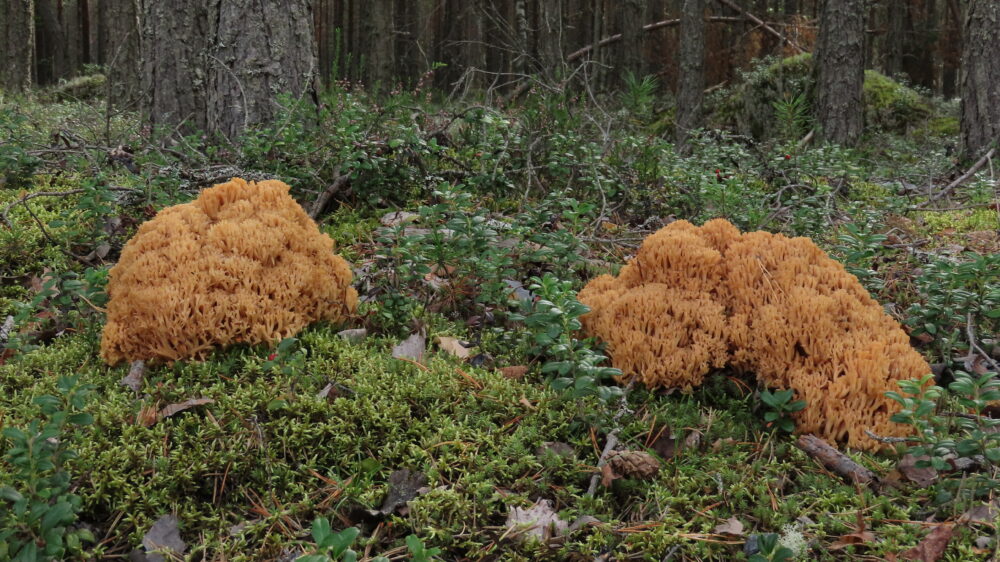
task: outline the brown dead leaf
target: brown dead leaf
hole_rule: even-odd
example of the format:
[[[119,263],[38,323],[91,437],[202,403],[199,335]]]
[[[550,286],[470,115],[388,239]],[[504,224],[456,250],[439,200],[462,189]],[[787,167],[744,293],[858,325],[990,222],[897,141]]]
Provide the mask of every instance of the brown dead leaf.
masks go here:
[[[690,432],[687,436],[684,441],[684,449],[696,449],[700,445],[702,436],[702,432],[695,429]]]
[[[718,439],[713,443],[711,447],[713,452],[717,452],[721,451],[724,447],[732,445],[736,443],[735,439],[727,437]]]
[[[944,552],[954,533],[955,529],[953,524],[947,523],[936,527],[927,535],[914,547],[898,554],[905,560],[915,560],[923,562],[935,562],[940,559]]]
[[[170,417],[178,413],[189,409],[196,406],[214,403],[214,399],[206,398],[193,398],[180,403],[171,404],[160,410],[157,421]]]
[[[505,378],[516,380],[522,380],[528,370],[527,366],[520,365],[516,366],[499,367],[499,370]]]
[[[142,544],[146,552],[151,554],[146,556],[146,560],[165,560],[164,554],[157,554],[164,552],[168,553],[173,560],[173,555],[180,555],[184,553],[187,547],[186,543],[181,539],[179,530],[177,517],[173,515],[164,515],[156,521],[142,539]]]
[[[678,437],[675,435],[670,427],[664,425],[654,429],[652,435],[654,436],[652,441],[647,441],[647,447],[657,454],[664,460],[670,460],[677,453],[678,447]]]
[[[145,363],[141,360],[136,360],[131,363],[130,370],[126,377],[119,383],[130,388],[138,395],[140,392],[145,372]]]
[[[394,346],[392,350],[392,357],[400,359],[408,359],[420,363],[423,359],[426,347],[426,341],[422,334],[415,333],[410,335],[407,339]]]
[[[515,507],[510,507],[506,525],[508,530],[507,534],[517,540],[523,541],[528,538],[533,537],[545,543],[566,533],[569,525],[558,517],[550,500],[540,499],[530,508],[526,509]]]
[[[609,464],[605,464],[600,467],[601,477],[601,485],[605,487],[610,487],[613,481],[622,477],[614,471],[613,467]]]
[[[981,504],[966,511],[958,520],[962,523],[984,523],[992,527],[998,513],[997,507],[995,503],[993,504]]]
[[[875,540],[875,536],[870,532],[866,530],[862,530],[862,531],[841,536],[838,540],[828,546],[828,550],[839,550],[851,545],[862,545],[873,542]]]
[[[444,336],[440,336],[435,339],[439,349],[464,360],[469,358],[471,354],[471,348],[465,347],[457,338]]]
[[[910,454],[905,454],[898,464],[897,469],[907,480],[916,484],[922,488],[930,487],[937,479],[937,471],[932,467],[925,467],[919,468],[915,465],[918,461],[929,460],[929,456],[923,456],[917,457]]]
[[[155,405],[148,405],[141,408],[136,418],[136,423],[145,427],[150,427],[158,421],[158,410]]]
[[[744,533],[744,525],[734,516],[723,523],[718,525],[714,528],[713,532],[717,534],[726,534],[736,536],[742,536]]]

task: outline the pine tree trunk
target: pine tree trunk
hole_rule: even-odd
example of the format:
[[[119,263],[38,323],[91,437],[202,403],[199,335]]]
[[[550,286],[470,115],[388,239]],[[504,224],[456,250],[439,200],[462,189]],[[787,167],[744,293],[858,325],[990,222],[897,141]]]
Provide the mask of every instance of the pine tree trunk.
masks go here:
[[[682,0],[680,50],[679,57],[680,77],[677,98],[676,125],[676,140],[682,151],[686,151],[686,144],[690,131],[702,125],[702,105],[705,82],[704,56],[705,50],[705,22],[704,18],[705,0]]]
[[[138,0],[99,0],[97,27],[97,61],[105,67],[112,104],[129,104],[137,100],[140,94],[139,9]]]
[[[907,17],[907,7],[906,0],[889,0],[886,9],[886,22],[888,29],[885,40],[885,63],[883,67],[884,73],[888,76],[893,77],[901,73],[903,69],[903,59],[905,40],[905,25]]]
[[[645,61],[642,49],[644,32],[643,31],[647,0],[625,0],[622,5],[622,56],[617,70],[620,79],[626,72],[630,72],[639,77],[646,75]]]
[[[821,7],[820,27],[815,56],[817,79],[816,115],[822,139],[848,146],[854,146],[860,138],[863,126],[862,92],[864,76],[864,13],[862,0],[823,0]]]
[[[314,102],[316,65],[312,15],[307,0],[295,0],[279,3],[236,0],[176,0],[170,4],[156,0],[142,0],[142,41],[144,108],[150,124],[177,127],[182,131],[202,130],[234,141],[246,128],[271,122],[279,110],[277,95],[289,94],[294,98]]]
[[[394,9],[393,2],[388,0],[371,0],[363,3],[364,14],[362,18],[364,29],[362,36],[364,43],[361,52],[365,54],[366,78],[369,83],[379,83],[384,90],[389,90],[396,78],[394,72]]]
[[[208,11],[201,0],[176,0],[169,4],[156,0],[141,0],[141,88],[143,95],[143,112],[152,126],[178,127],[181,132],[205,131],[207,122],[205,99],[206,67],[205,58],[208,45]]]
[[[969,0],[964,16],[961,79],[961,130],[963,155],[967,158],[977,158],[994,143],[1000,140],[1000,56],[1000,4],[993,0]]]
[[[538,2],[538,18],[536,48],[542,73],[551,79],[558,76],[563,63],[562,34],[564,29],[562,0],[547,0]]]
[[[30,88],[34,81],[34,25],[35,13],[33,0],[0,0],[0,13],[5,14],[0,24],[0,47],[4,54],[4,60],[0,68],[0,89],[7,91],[21,91]]]

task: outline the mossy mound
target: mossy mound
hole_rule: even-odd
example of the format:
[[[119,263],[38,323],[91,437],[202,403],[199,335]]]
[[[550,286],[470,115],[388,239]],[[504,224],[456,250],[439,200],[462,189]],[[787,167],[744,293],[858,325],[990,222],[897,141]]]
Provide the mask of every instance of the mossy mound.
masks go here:
[[[782,124],[775,106],[781,102],[790,102],[799,96],[803,97],[803,116],[810,120],[815,98],[815,81],[812,72],[812,55],[805,53],[766,64],[760,64],[744,75],[743,81],[717,98],[711,112],[710,120],[714,126],[734,128],[743,134],[747,134],[759,139],[772,138],[781,132]],[[867,70],[865,76],[863,96],[865,127],[897,132],[904,132],[931,117],[932,109],[929,101],[916,91],[875,71]]]

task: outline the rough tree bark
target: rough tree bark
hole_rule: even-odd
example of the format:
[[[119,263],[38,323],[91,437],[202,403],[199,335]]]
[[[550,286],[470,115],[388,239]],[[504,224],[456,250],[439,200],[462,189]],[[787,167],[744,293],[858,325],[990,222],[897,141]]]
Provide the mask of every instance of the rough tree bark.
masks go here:
[[[105,67],[109,86],[110,102],[117,105],[131,103],[138,99],[140,89],[139,14],[138,0],[100,0],[98,8],[97,25],[97,61]]]
[[[619,82],[625,72],[630,72],[639,77],[646,75],[645,59],[642,49],[644,32],[642,27],[649,22],[644,21],[646,14],[646,0],[625,0],[622,5],[622,57],[618,66]]]
[[[379,82],[384,90],[391,89],[393,82],[396,78],[394,71],[394,49],[395,45],[394,18],[394,7],[393,2],[385,1],[370,1],[363,4],[364,15],[362,19],[363,29],[362,40],[368,45],[362,45],[361,52],[366,54],[365,68],[366,79],[371,83]]]
[[[276,95],[284,93],[314,103],[316,64],[311,11],[307,0],[291,0],[281,3],[246,0],[177,0],[169,4],[155,0],[143,0],[143,20],[142,53],[146,115],[152,124],[167,124],[187,131],[198,129],[233,140],[248,127],[271,122],[279,110]]]
[[[562,47],[563,17],[563,0],[549,0],[538,2],[537,10],[538,24],[536,33],[538,58],[542,73],[550,78],[557,78],[563,63]]]
[[[207,117],[205,95],[206,74],[205,57],[208,44],[208,12],[203,0],[176,0],[170,4],[156,0],[139,0],[141,4],[141,88],[143,96],[143,112],[151,126],[177,127],[185,133],[206,129]]]
[[[864,0],[823,0],[821,7],[820,26],[816,49],[815,60],[817,80],[816,114],[821,138],[847,146],[855,145],[860,138],[863,126],[862,92],[864,76]]]
[[[886,6],[886,18],[887,32],[884,39],[885,59],[883,71],[887,76],[894,77],[902,72],[905,41],[905,30],[908,6],[906,0],[889,0]]]
[[[1000,4],[994,0],[968,0],[964,16],[961,79],[961,123],[962,153],[967,158],[977,158],[1000,138],[1000,59],[997,55],[1000,51]]]
[[[687,141],[690,131],[702,125],[702,105],[705,82],[704,60],[705,42],[705,22],[704,18],[705,0],[682,0],[680,50],[679,57],[680,77],[677,95],[676,128],[676,142],[682,151],[686,151]]]
[[[5,15],[0,23],[0,49],[4,54],[4,61],[0,68],[0,89],[7,91],[19,91],[28,89],[34,81],[34,22],[35,16],[33,0],[0,0],[0,14]]]

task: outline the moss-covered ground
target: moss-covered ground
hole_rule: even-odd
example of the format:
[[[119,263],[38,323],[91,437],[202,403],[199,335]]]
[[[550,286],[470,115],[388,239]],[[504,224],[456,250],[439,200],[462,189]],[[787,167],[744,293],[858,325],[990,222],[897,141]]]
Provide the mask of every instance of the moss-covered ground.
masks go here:
[[[86,407],[95,422],[58,439],[78,453],[66,466],[82,506],[74,525],[90,529],[97,540],[74,557],[124,560],[162,514],[176,514],[190,560],[286,560],[313,548],[309,525],[318,517],[363,531],[354,548],[366,558],[382,554],[405,559],[404,537],[413,534],[447,560],[739,560],[754,535],[777,532],[800,560],[889,559],[917,544],[937,525],[955,521],[970,503],[934,503],[936,489],[905,481],[879,488],[849,484],[795,446],[794,438],[766,424],[756,387],[734,373],[718,372],[692,394],[634,388],[624,401],[569,396],[550,387],[524,324],[510,319],[505,290],[490,298],[491,283],[555,273],[578,288],[593,275],[622,263],[642,237],[674,217],[699,222],[722,215],[740,226],[810,236],[851,268],[898,319],[927,300],[917,289],[922,267],[933,260],[995,255],[1000,247],[996,183],[985,172],[938,206],[921,207],[927,187],[945,185],[953,136],[946,107],[922,105],[905,128],[924,131],[913,138],[874,131],[858,150],[775,142],[762,148],[718,132],[698,140],[691,156],[679,157],[671,144],[628,118],[598,124],[579,100],[528,99],[522,107],[467,112],[437,136],[428,135],[465,108],[429,105],[415,115],[404,100],[374,113],[364,91],[334,91],[324,100],[331,109],[313,129],[297,121],[293,109],[280,127],[249,135],[240,149],[188,137],[166,142],[150,137],[128,113],[106,120],[83,102],[42,103],[30,98],[0,99],[0,209],[8,209],[9,225],[0,224],[0,324],[9,314],[19,323],[0,359],[0,427],[23,427],[40,416],[34,397],[54,393],[57,377],[73,373],[95,389]],[[191,199],[223,165],[225,172],[277,177],[293,185],[293,194],[307,206],[338,172],[351,174],[351,186],[318,221],[357,270],[362,310],[347,326],[312,325],[276,357],[274,348],[244,346],[218,351],[206,362],[149,365],[138,393],[121,384],[129,366],[106,367],[98,357],[102,317],[100,281],[137,225],[168,204]],[[620,478],[587,494],[603,446],[613,431],[624,449],[652,452],[662,465],[652,479]],[[593,520],[547,544],[522,539],[523,532],[506,524],[512,507],[530,508],[538,499],[550,500],[562,521]],[[395,359],[391,348],[414,329],[479,343],[480,360],[469,363],[431,345],[423,362]],[[995,553],[993,521],[960,525],[941,560],[985,559]],[[415,241],[381,227],[380,216],[396,209],[421,212],[422,227],[455,231],[447,242]],[[377,513],[393,487],[389,475],[401,468],[424,474],[427,484],[403,508]],[[892,450],[881,453],[847,452],[858,463],[887,478],[900,458]],[[427,290],[425,274],[407,271],[419,262],[450,273],[444,292]],[[196,397],[212,400],[156,421],[149,413]],[[941,361],[940,341],[916,338],[930,362]],[[118,144],[128,145],[134,171],[107,156]],[[363,326],[369,333],[361,342],[345,340],[337,332]],[[14,467],[0,459],[0,484],[13,482]],[[497,367],[527,365],[525,376],[508,378]],[[518,255],[496,249],[513,237]],[[17,203],[32,192],[60,192]],[[596,133],[619,126],[611,141]],[[55,280],[59,293],[45,292],[47,280]]]

